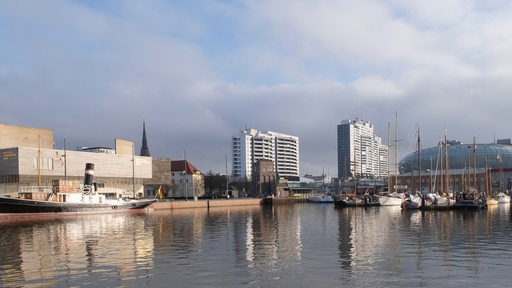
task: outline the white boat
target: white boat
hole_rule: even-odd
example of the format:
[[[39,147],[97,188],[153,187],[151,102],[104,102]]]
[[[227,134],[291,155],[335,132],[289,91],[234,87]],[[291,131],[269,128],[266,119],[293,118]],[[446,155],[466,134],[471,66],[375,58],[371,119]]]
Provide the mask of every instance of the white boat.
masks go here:
[[[497,198],[491,197],[493,198],[488,198],[486,199],[486,203],[489,207],[489,205],[492,206],[497,205],[499,204],[499,200]]]
[[[381,206],[401,206],[405,199],[405,197],[403,193],[391,192],[393,193],[377,195],[377,197]]]
[[[333,203],[333,197],[329,195],[325,194],[323,195],[318,195],[312,196],[307,199],[308,202],[321,203]]]
[[[446,210],[451,209],[455,207],[455,200],[450,197],[442,196],[436,193],[427,193],[422,200],[422,205],[421,203],[420,209],[425,210]]]
[[[402,209],[414,210],[420,208],[422,203],[422,199],[420,196],[414,195],[408,195],[410,196],[406,197],[402,203]]]
[[[498,204],[501,204],[510,203],[510,196],[502,192],[500,192],[497,196]]]

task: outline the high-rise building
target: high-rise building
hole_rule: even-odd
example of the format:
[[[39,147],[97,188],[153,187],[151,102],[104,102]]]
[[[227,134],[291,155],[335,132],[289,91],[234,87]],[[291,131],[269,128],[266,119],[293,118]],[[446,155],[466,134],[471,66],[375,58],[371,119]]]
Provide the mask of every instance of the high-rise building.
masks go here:
[[[264,132],[252,129],[241,130],[239,134],[232,137],[232,177],[237,178],[243,178],[250,179],[252,174],[252,168],[254,163],[259,160],[265,159],[273,161],[274,168],[279,178],[288,177],[299,177],[299,138],[295,136],[269,131]]]
[[[388,146],[382,144],[382,139],[374,134],[374,128],[372,124],[366,121],[359,119],[344,120],[337,127],[338,173],[338,178],[345,179],[349,177],[384,178],[388,176]]]

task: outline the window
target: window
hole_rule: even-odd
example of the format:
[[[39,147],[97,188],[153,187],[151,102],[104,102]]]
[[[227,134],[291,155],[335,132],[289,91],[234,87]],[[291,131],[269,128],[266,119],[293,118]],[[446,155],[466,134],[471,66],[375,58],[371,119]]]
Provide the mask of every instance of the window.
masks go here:
[[[39,166],[38,168],[37,161],[38,163],[38,158],[34,158],[33,161],[33,167],[34,169],[49,170],[53,170],[53,158],[39,158]]]

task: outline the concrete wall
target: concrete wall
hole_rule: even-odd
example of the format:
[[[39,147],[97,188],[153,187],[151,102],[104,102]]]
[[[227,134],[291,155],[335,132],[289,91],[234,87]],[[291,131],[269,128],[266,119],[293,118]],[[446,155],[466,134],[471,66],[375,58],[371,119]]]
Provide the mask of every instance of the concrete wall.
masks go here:
[[[0,124],[0,149],[6,148],[19,147],[19,146],[26,147],[32,147],[36,148],[39,147],[48,149],[49,148],[53,148],[54,146],[53,130],[49,129],[35,128]]]
[[[154,203],[149,207],[156,210],[173,209],[179,209],[202,208],[229,207],[238,206],[256,206],[261,205],[262,202],[261,199],[253,198],[249,198],[245,199],[221,200],[211,200],[189,201],[164,201]]]
[[[111,190],[119,194],[128,190],[133,191],[134,185],[136,191],[142,191],[143,180],[152,179],[152,161],[151,157],[97,153],[92,152],[72,151],[18,147],[19,148],[4,149],[0,150],[0,186],[0,191],[13,190],[13,182],[22,186],[51,186],[52,180],[65,179],[83,181],[86,163],[93,163],[95,172],[94,181],[103,185],[98,191]],[[41,163],[38,168],[38,158]],[[7,184],[10,184],[8,189]]]

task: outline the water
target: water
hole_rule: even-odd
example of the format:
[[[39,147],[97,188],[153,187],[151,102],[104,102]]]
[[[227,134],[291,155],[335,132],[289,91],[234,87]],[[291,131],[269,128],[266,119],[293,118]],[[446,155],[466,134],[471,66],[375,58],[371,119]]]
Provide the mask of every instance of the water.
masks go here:
[[[0,223],[0,287],[461,287],[470,285],[476,287],[508,287],[512,264],[510,205],[502,205],[479,211],[429,211],[403,212],[397,207],[354,208],[334,209],[332,204],[296,204],[271,207],[241,207],[164,211],[153,211],[148,213],[69,216],[46,220]]]

